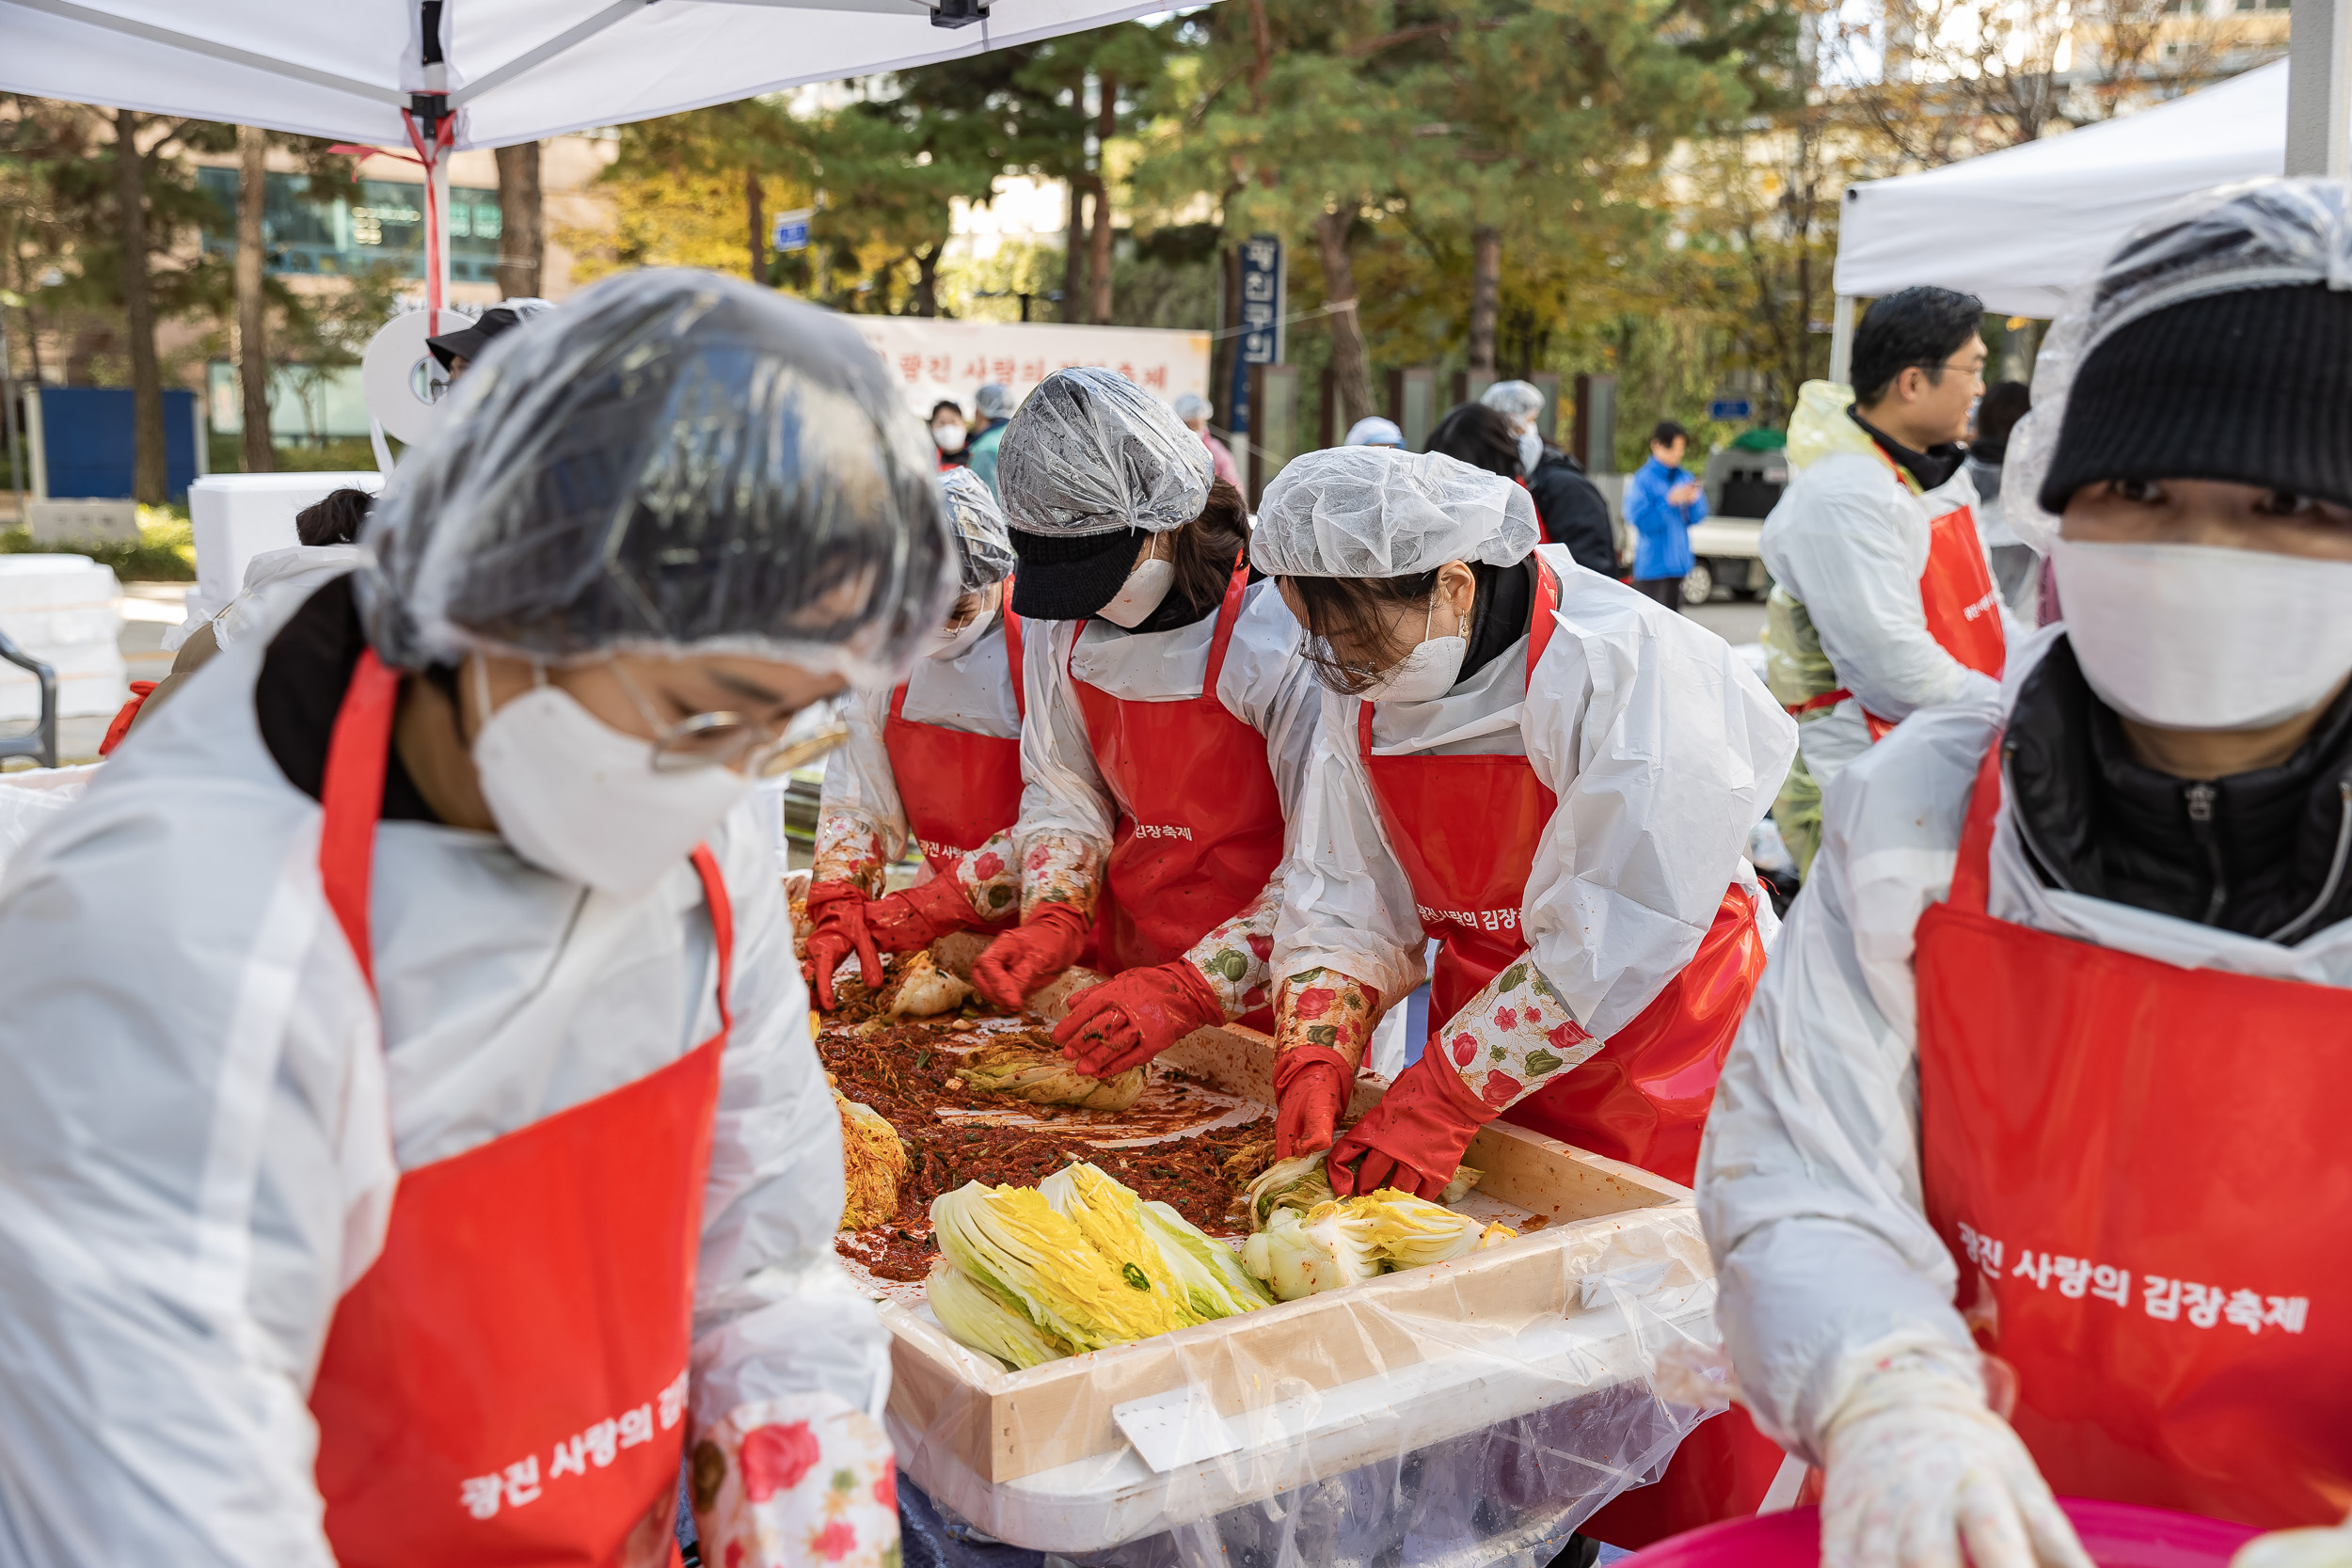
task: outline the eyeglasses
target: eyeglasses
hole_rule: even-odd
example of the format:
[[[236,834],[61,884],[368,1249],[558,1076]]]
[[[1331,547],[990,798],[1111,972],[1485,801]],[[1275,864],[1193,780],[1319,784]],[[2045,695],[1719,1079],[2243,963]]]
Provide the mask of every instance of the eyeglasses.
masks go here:
[[[651,766],[662,772],[744,764],[744,771],[755,777],[772,777],[806,765],[840,746],[849,737],[849,726],[824,703],[799,711],[779,730],[734,711],[717,710],[699,713],[673,722],[662,720],[621,664],[607,665],[618,684],[655,733]]]
[[[1972,365],[1959,364],[1947,360],[1938,362],[1920,362],[1919,368],[1940,371],[1950,370],[1981,382],[1986,364],[1983,360]]]

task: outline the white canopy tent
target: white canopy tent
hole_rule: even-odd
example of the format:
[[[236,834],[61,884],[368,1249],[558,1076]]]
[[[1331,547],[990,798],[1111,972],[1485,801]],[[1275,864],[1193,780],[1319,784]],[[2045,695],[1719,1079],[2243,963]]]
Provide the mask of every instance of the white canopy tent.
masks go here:
[[[801,85],[931,63],[1168,10],[1168,0],[0,0],[0,89],[416,150],[429,166],[427,300],[437,310],[446,282],[446,150],[495,147],[719,103]]]
[[[1979,294],[1990,311],[2049,318],[2134,227],[2177,199],[2214,185],[2283,173],[2289,160],[2290,67],[2303,63],[2298,31],[2298,54],[2134,115],[1921,173],[1854,184],[1845,193],[1836,265],[1831,378],[1847,379],[1856,301],[1925,283]],[[2342,97],[2341,83],[2328,84],[2329,60],[2316,71],[2323,106]],[[2336,159],[2343,160],[2352,146],[2338,116]],[[2344,0],[2321,0],[2333,10]]]

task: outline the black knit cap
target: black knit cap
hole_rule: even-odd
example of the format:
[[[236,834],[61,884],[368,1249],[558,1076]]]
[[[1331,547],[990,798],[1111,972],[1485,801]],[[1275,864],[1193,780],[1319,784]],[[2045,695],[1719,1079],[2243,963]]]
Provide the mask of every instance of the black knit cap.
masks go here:
[[[1150,533],[1135,528],[1078,536],[1039,534],[1013,528],[1008,530],[1019,564],[1014,576],[1012,610],[1019,616],[1051,620],[1081,620],[1092,615],[1115,597],[1136,562]]]
[[[2052,464],[2037,496],[2043,510],[2058,515],[2081,485],[2105,481],[2185,479],[2228,482],[2289,491],[2352,506],[2352,293],[2314,284],[2246,288],[2193,298],[2125,324],[2092,350],[2071,389]]]

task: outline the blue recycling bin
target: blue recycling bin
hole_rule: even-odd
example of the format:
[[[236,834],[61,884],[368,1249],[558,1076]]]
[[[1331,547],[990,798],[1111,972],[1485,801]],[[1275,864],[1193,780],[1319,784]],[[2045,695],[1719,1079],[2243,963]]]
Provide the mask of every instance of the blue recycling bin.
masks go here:
[[[134,393],[126,388],[42,387],[39,389],[47,492],[51,499],[128,499],[134,495],[135,429]],[[162,393],[168,495],[183,496],[198,473],[194,393],[173,388]]]

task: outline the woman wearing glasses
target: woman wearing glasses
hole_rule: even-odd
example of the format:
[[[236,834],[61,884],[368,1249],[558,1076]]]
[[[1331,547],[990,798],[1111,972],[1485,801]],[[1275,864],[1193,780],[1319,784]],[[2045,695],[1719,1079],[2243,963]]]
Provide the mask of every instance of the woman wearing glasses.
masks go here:
[[[1808,382],[1791,421],[1788,451],[1796,478],[1766,521],[1760,548],[1773,579],[1766,637],[1772,691],[1800,721],[1800,752],[1773,812],[1802,868],[1808,868],[1820,838],[1820,792],[1842,768],[1914,710],[1994,694],[2007,654],[2003,609],[1971,511],[1978,499],[1962,447],[1982,383],[1987,349],[1979,332],[1982,306],[1973,295],[1921,286],[1876,300],[1857,328],[1852,353],[1852,388]]]
[[[891,1449],[878,1424],[889,1364],[881,1326],[830,1260],[842,1196],[838,1119],[817,1060],[769,841],[741,805],[796,713],[846,684],[894,678],[944,610],[953,571],[926,442],[872,353],[831,317],[711,274],[648,271],[608,282],[501,341],[468,377],[438,436],[410,457],[366,530],[371,562],[319,588],[256,605],[256,631],[213,661],[12,870],[0,910],[10,1001],[0,1028],[0,1562],[168,1560],[183,1564],[584,1561],[666,1564],[684,1444],[707,1553],[732,1565],[897,1560]]]
[[[855,955],[866,985],[881,985],[880,954],[912,951],[953,931],[986,928],[1017,916],[1018,879],[1010,833],[1021,804],[1022,624],[1007,601],[1013,553],[995,498],[968,467],[948,470],[943,485],[959,548],[962,590],[905,682],[860,693],[850,709],[848,744],[827,762],[820,801],[804,973],[821,1007],[833,1008],[834,974],[845,958]],[[911,838],[925,858],[927,876],[914,887],[879,898],[886,868],[903,853]]]

